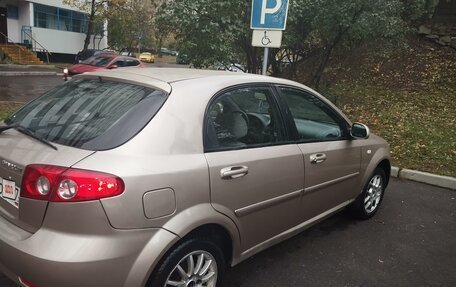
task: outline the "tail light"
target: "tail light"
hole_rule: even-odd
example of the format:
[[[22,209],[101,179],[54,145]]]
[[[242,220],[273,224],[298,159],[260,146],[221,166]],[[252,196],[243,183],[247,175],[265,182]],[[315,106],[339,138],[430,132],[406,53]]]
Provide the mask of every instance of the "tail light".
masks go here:
[[[27,280],[19,276],[18,279],[20,283],[20,286],[27,287],[38,287]]]
[[[63,71],[63,76],[65,81],[67,81],[69,73],[69,72],[68,68],[64,68]]]
[[[26,166],[24,174],[21,189],[21,197],[56,202],[74,202],[94,200],[116,196],[122,194],[124,190],[124,183],[120,177],[110,174],[94,171],[57,166],[33,164]]]

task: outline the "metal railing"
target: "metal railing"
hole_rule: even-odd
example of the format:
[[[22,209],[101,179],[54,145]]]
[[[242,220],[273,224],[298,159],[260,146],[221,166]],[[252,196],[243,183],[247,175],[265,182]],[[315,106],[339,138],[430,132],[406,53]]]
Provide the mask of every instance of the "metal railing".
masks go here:
[[[22,32],[32,40],[32,50],[35,52],[42,52],[46,54],[47,62],[49,65],[49,56],[53,54],[50,52],[29,33],[27,31],[23,30]],[[37,48],[36,44],[37,46],[38,44],[40,48]]]
[[[7,41],[6,41],[5,45],[11,45],[11,44],[17,47],[18,47],[19,57],[19,58],[22,62],[22,48],[21,46],[17,44],[11,39],[6,35],[1,32],[0,31],[0,35],[4,37]]]

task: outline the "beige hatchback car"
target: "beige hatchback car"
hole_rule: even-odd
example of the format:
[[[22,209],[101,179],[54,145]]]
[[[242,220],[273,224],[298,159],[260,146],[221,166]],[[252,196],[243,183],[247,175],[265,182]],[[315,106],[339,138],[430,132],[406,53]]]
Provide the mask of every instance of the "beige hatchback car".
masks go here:
[[[371,134],[365,125],[350,122],[334,105],[311,89],[292,81],[257,75],[187,69],[127,69],[83,74],[35,99],[3,122],[0,128],[0,271],[23,286],[44,287],[115,287],[220,286],[225,265],[233,265],[305,229],[347,206],[360,218],[369,218],[378,211],[390,174],[389,148],[384,140]]]

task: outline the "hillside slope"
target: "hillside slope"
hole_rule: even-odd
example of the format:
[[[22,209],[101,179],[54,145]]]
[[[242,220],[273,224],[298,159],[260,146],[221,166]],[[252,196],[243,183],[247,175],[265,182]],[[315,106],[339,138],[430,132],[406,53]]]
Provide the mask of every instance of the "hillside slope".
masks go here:
[[[387,55],[379,55],[374,48],[361,48],[349,53],[334,55],[324,74],[320,90],[331,100],[336,99],[339,106],[352,120],[366,123],[373,132],[382,136],[390,143],[393,162],[396,166],[456,177],[456,50],[450,47],[443,47],[417,35],[408,37],[408,48],[398,49]],[[308,63],[303,63],[300,70],[299,79],[306,82],[310,75],[305,73]]]

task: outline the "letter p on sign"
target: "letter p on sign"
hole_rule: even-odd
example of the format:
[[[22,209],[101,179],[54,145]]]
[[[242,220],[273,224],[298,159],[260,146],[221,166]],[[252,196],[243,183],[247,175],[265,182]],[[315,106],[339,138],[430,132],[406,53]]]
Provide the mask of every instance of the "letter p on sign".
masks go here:
[[[262,1],[261,18],[260,23],[264,25],[265,23],[265,15],[268,14],[273,14],[279,11],[279,10],[282,5],[282,0],[273,0],[276,2],[274,7],[272,8],[268,8],[267,5],[268,1],[267,0],[263,0],[265,1]]]
[[[285,27],[288,9],[288,0],[252,0],[252,6],[251,29],[278,30],[285,30]]]

